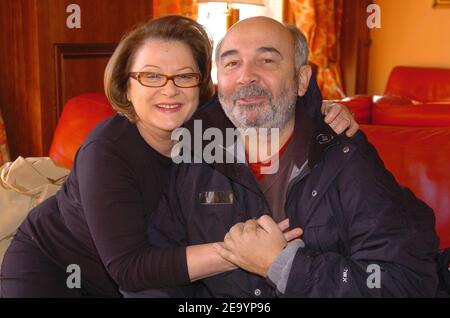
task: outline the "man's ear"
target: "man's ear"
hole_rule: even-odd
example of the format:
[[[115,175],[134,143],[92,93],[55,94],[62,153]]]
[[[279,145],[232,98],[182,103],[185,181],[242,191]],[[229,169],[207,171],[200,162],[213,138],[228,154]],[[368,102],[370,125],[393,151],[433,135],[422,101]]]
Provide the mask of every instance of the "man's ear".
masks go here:
[[[297,76],[298,76],[299,85],[298,92],[298,96],[302,96],[306,93],[312,73],[312,69],[310,65],[302,65],[300,69]]]

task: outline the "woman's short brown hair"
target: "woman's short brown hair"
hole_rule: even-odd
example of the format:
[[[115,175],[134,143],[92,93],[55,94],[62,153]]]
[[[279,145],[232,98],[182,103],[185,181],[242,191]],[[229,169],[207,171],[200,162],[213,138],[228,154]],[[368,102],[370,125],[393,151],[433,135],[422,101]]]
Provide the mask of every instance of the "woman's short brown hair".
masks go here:
[[[200,92],[199,100],[200,104],[205,102],[214,94],[214,87],[211,78],[211,67],[212,41],[206,30],[196,21],[186,17],[176,15],[172,15],[152,20],[136,27],[130,31],[123,37],[107,65],[104,77],[104,84],[106,96],[114,109],[120,114],[125,115],[131,122],[136,122],[138,118],[133,106],[127,99],[128,79],[128,75],[136,53],[148,39],[158,39],[179,41],[186,44],[190,49],[202,76],[202,80],[199,87]]]

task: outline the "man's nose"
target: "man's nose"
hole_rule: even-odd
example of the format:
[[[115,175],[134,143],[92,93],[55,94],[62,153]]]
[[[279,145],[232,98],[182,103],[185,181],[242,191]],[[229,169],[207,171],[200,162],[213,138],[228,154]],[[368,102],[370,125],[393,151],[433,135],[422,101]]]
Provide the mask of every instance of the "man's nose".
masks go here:
[[[245,85],[257,82],[259,77],[258,76],[255,69],[255,66],[250,63],[246,63],[242,66],[240,75],[238,79],[238,80],[240,84]]]
[[[174,96],[178,95],[179,91],[179,89],[174,83],[173,79],[171,79],[167,81],[167,83],[162,87],[161,88],[161,93],[167,96]]]

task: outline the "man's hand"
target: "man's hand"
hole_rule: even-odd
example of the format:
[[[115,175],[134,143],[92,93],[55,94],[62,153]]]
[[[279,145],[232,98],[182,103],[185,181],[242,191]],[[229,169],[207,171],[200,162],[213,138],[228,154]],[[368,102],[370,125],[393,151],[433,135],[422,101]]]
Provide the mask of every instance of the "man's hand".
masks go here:
[[[346,134],[349,137],[353,136],[357,132],[359,128],[358,124],[355,120],[352,114],[347,107],[342,104],[331,101],[323,101],[321,109],[322,114],[325,115],[325,121],[337,134],[341,134],[343,132],[347,129]]]
[[[291,240],[298,237],[302,234],[302,230],[298,228],[283,233],[282,229],[286,229],[289,225],[288,221],[281,222],[279,227],[270,216],[265,215],[256,220],[249,220],[244,223],[236,223],[225,236],[223,244],[215,244],[215,247],[220,255],[227,260],[248,271],[266,277],[270,266],[287,244],[287,239]]]

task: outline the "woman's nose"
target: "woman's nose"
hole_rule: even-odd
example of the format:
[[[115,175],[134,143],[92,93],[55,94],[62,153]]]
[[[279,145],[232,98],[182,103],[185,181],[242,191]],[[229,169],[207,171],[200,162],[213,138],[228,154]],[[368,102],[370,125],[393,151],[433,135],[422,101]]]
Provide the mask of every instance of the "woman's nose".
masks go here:
[[[173,80],[174,79],[169,79],[165,85],[161,88],[161,93],[168,96],[174,96],[178,95],[179,91],[179,89],[175,84]]]

